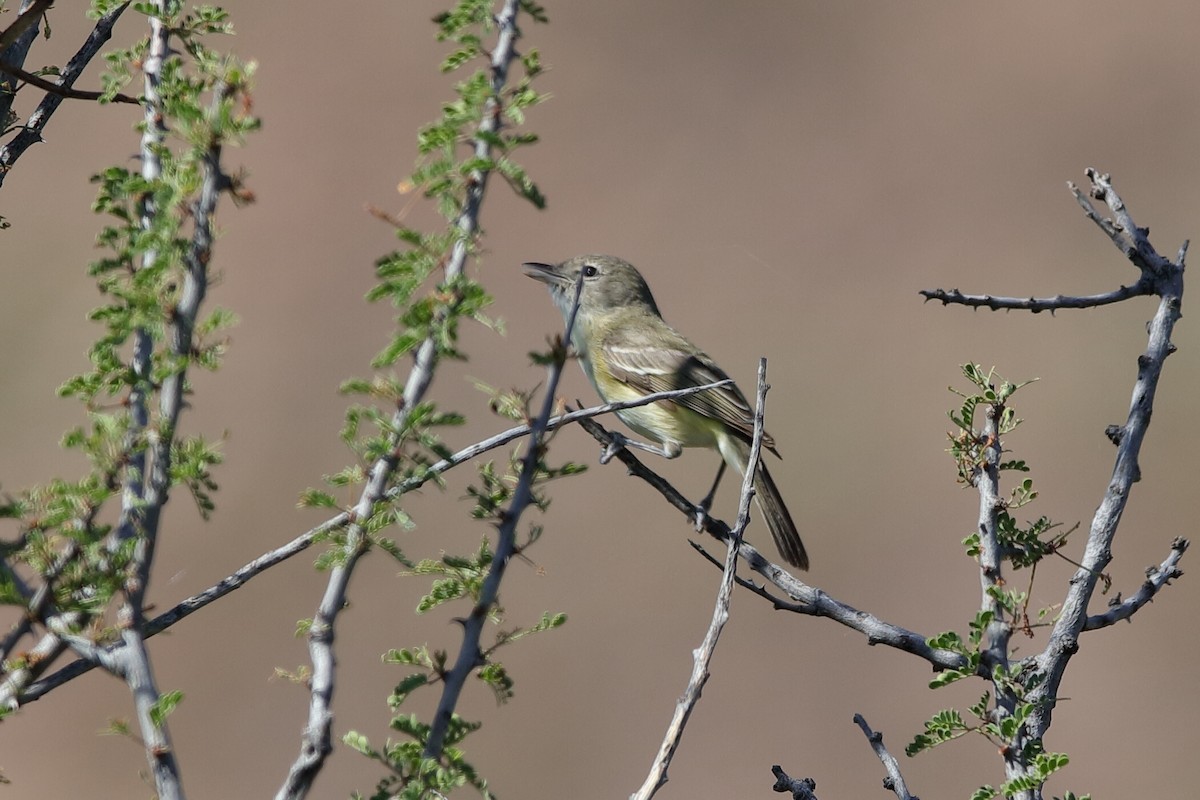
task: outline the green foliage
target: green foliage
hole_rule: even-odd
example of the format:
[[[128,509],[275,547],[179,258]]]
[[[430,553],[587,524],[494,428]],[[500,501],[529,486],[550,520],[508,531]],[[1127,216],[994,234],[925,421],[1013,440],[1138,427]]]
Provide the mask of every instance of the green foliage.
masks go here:
[[[400,709],[416,690],[439,682],[446,673],[448,653],[423,647],[394,649],[384,654],[384,663],[418,669],[400,680],[388,698],[388,705],[394,714],[389,726],[406,737],[401,741],[388,740],[382,748],[374,748],[363,734],[351,731],[342,741],[358,752],[386,766],[389,772],[378,784],[372,798],[431,798],[469,784],[486,798],[491,797],[486,782],[466,759],[460,745],[481,723],[468,721],[452,713],[441,764],[422,757],[430,734],[430,726],[414,714],[401,713]],[[489,554],[484,545],[473,563],[450,559],[453,563],[423,562],[418,565],[418,573],[448,576],[434,583],[444,589],[424,598],[419,610],[424,611],[477,591],[481,573],[477,567]],[[503,703],[512,697],[514,684],[505,667],[491,657],[497,649],[527,635],[553,629],[566,623],[566,615],[546,613],[535,626],[499,633],[494,645],[485,651],[483,663],[476,670],[477,677],[492,690],[497,702]],[[499,614],[490,617],[498,622]]]
[[[479,728],[478,723],[467,722],[453,714],[442,764],[423,757],[421,742],[428,737],[429,727],[413,715],[395,717],[391,728],[405,735],[405,739],[396,741],[389,738],[381,749],[374,748],[365,735],[353,731],[343,736],[343,743],[387,768],[389,772],[377,784],[374,794],[366,795],[356,792],[352,794],[353,798],[370,798],[374,800],[421,800],[444,797],[454,790],[469,785],[487,800],[492,798],[486,782],[463,756],[462,750],[454,745]]]
[[[370,300],[388,299],[401,310],[396,336],[375,359],[375,367],[390,366],[429,338],[434,342],[439,357],[462,358],[457,346],[458,320],[466,318],[488,323],[481,311],[492,301],[481,285],[464,275],[456,275],[438,285],[423,298],[414,299],[415,292],[444,265],[446,257],[455,247],[474,255],[477,241],[458,224],[472,194],[481,191],[488,174],[500,174],[517,194],[540,208],[545,206],[544,196],[522,167],[511,157],[518,148],[538,141],[535,135],[490,122],[500,118],[514,125],[524,124],[525,112],[544,98],[532,89],[532,82],[543,70],[537,50],[528,50],[518,60],[523,74],[504,89],[495,86],[482,39],[494,30],[493,3],[489,0],[464,0],[435,18],[439,40],[452,42],[454,48],[441,65],[444,72],[455,71],[477,62],[486,62],[455,86],[456,99],[443,105],[441,118],[421,128],[417,137],[419,160],[405,185],[431,199],[448,222],[447,230],[428,234],[398,223],[396,234],[407,248],[389,255],[377,262],[378,285],[367,295]],[[544,12],[535,4],[528,4],[534,19],[544,19]]]
[[[1014,384],[1000,378],[993,369],[985,373],[980,365],[969,362],[960,368],[973,388],[964,392],[949,386],[950,391],[962,398],[960,407],[947,412],[958,431],[948,434],[951,444],[949,450],[956,464],[959,480],[962,484],[974,486],[979,473],[985,465],[985,453],[993,439],[975,428],[979,407],[985,407],[996,438],[1014,431],[1022,422],[1007,405],[1008,399],[1018,390],[1033,381]],[[1000,463],[998,469],[1027,471],[1024,461],[1009,461]],[[995,384],[998,379],[1000,383],[998,389]]]
[[[478,599],[493,558],[488,542],[484,538],[475,554],[469,558],[448,555],[436,560],[424,560],[417,563],[410,574],[433,577],[431,588],[417,604],[417,613],[425,613],[438,607],[447,602],[466,597],[474,601]],[[502,609],[494,607],[487,610],[491,621],[499,621]]]
[[[424,233],[392,219],[401,248],[376,262],[377,285],[366,295],[370,301],[388,300],[397,310],[395,333],[372,362],[375,369],[388,370],[413,357],[428,369],[447,359],[464,360],[459,333],[464,320],[499,327],[485,312],[492,300],[482,283],[458,267],[479,254],[478,212],[487,178],[497,174],[519,195],[540,209],[545,197],[513,155],[521,147],[538,141],[535,135],[517,129],[529,109],[542,99],[531,83],[544,70],[536,50],[527,49],[513,65],[491,65],[496,19],[493,0],[462,0],[435,18],[438,39],[451,44],[440,68],[463,73],[439,119],[421,128],[417,138],[418,160],[403,187],[433,202],[446,221],[443,230]],[[499,599],[484,602],[484,585],[496,567],[494,550],[486,536],[474,553],[410,561],[383,533],[393,527],[413,527],[414,521],[399,507],[405,492],[430,480],[441,481],[429,468],[454,454],[441,438],[465,419],[428,401],[407,399],[404,383],[389,375],[347,380],[341,389],[362,399],[348,408],[341,436],[356,456],[356,463],[325,479],[333,489],[358,489],[381,464],[388,472],[388,490],[364,523],[372,544],[387,550],[405,568],[404,575],[430,581],[415,611],[428,614],[463,602],[472,606],[468,614],[500,626],[506,619]],[[377,747],[360,733],[348,733],[344,743],[388,768],[371,797],[434,798],[468,785],[490,798],[486,783],[463,757],[462,741],[480,726],[453,714],[440,759],[424,758],[432,727],[413,714],[400,712],[413,693],[441,682],[447,674],[448,652],[424,644],[390,650],[383,659],[407,670],[388,699],[392,728],[404,737]],[[500,524],[514,495],[521,457],[513,451],[506,461],[479,463],[477,481],[468,490],[473,518]],[[565,615],[546,613],[535,625],[501,630],[482,653],[473,674],[503,703],[514,695],[515,679],[497,658],[501,648],[531,634],[563,625]],[[528,395],[489,391],[491,411],[507,419],[529,420]],[[549,501],[540,490],[548,480],[582,471],[578,464],[552,465],[540,457],[533,487],[533,503],[544,510]],[[337,530],[329,535],[333,545],[318,561],[323,568],[342,562],[347,537]],[[338,492],[307,491],[301,505],[336,508]],[[522,2],[520,8],[534,20],[545,21],[545,12],[534,2]],[[518,555],[538,538],[542,529],[534,524],[517,547]]]
[[[223,459],[219,451],[199,436],[181,438],[175,441],[172,448],[171,467],[172,482],[178,485],[182,485],[189,490],[203,519],[208,519],[215,506],[212,495],[218,488],[211,475],[211,468],[221,463]]]
[[[942,671],[929,684],[934,689],[971,677],[985,678],[991,686],[969,710],[974,720],[970,723],[954,708],[935,712],[905,750],[909,756],[973,733],[983,737],[1006,754],[1006,759],[1020,765],[1024,772],[997,787],[983,785],[972,796],[972,800],[990,800],[1040,788],[1049,776],[1069,763],[1066,754],[1045,753],[1041,740],[1033,736],[1027,725],[1038,707],[1026,698],[1046,679],[1034,664],[1009,664],[1010,653],[1001,651],[1015,622],[1033,636],[1027,613],[1030,591],[1011,588],[996,574],[986,571],[985,603],[969,624],[966,639],[951,630],[928,639],[929,646],[960,655],[965,660],[962,668]],[[1013,394],[1023,386],[999,379],[994,370],[985,372],[978,364],[966,364],[962,370],[972,387],[967,391],[953,390],[963,402],[948,414],[958,431],[949,434],[959,482],[976,487],[985,477],[994,486],[1003,471],[1030,472],[1029,464],[1019,459],[1001,460],[1002,437],[1013,431],[1021,422],[1008,404]],[[1032,479],[1025,477],[1011,490],[1008,498],[989,509],[991,518],[963,540],[968,556],[978,560],[984,553],[983,535],[993,532],[1000,556],[1016,569],[1030,567],[1030,589],[1037,564],[1046,556],[1057,552],[1073,529],[1057,534],[1051,533],[1060,526],[1044,516],[1022,526],[1010,512],[1031,503],[1039,496]],[[999,629],[1003,634],[991,642],[989,633]],[[977,428],[982,412],[985,422]]]
[[[4,553],[8,568],[23,566],[52,587],[53,613],[77,612],[77,630],[98,642],[111,634],[101,622],[133,576],[136,538],[158,535],[148,524],[147,503],[164,502],[173,486],[186,488],[205,519],[214,509],[214,468],[222,461],[218,447],[201,436],[179,436],[176,427],[183,400],[169,402],[162,390],[170,384],[189,395],[188,368],[216,369],[227,345],[222,333],[236,321],[231,312],[217,308],[201,318],[186,314],[181,303],[188,286],[205,288],[212,238],[197,226],[197,206],[208,175],[220,191],[240,192],[239,181],[219,173],[220,147],[239,143],[259,125],[244,103],[253,67],[209,48],[206,37],[231,31],[226,13],[206,6],[186,12],[181,2],[172,2],[163,21],[170,36],[170,51],[162,63],[158,85],[159,108],[142,175],[117,164],[95,174],[97,193],[93,209],[107,218],[96,239],[104,254],[89,266],[104,302],[88,316],[102,328],[89,352],[90,368],[64,381],[58,394],[78,399],[86,408],[86,423],[65,433],[61,445],[84,455],[90,470],[79,480],[56,479],[28,490],[7,507],[22,527],[22,546]],[[143,69],[147,39],[107,54],[104,84],[110,98]],[[27,603],[11,584],[0,587],[0,603]],[[118,5],[112,0],[93,0],[89,14],[98,18]],[[179,697],[165,694],[155,708],[160,720],[175,706]],[[136,127],[146,133],[146,121]]]
[[[925,733],[915,735],[913,742],[906,746],[905,752],[910,757],[922,751],[964,735],[974,729],[967,726],[958,712],[953,710],[944,710],[937,713],[924,723]]]
[[[958,430],[948,434],[951,444],[949,451],[955,462],[960,484],[974,486],[988,463],[988,448],[1000,450],[1000,437],[1012,432],[1022,422],[1007,403],[1016,391],[1032,381],[1015,384],[999,378],[994,369],[986,372],[977,363],[963,365],[962,370],[973,388],[969,391],[949,389],[964,400],[959,407],[947,413]],[[996,532],[1001,555],[1016,569],[1034,566],[1044,557],[1058,551],[1074,528],[1056,536],[1047,535],[1061,525],[1044,516],[1022,526],[1010,512],[1033,502],[1038,496],[1032,478],[1024,478],[1011,490],[1008,500],[996,510]],[[1032,468],[1021,459],[1001,460],[997,457],[994,461],[998,474],[1007,471],[1028,473]],[[969,557],[976,558],[981,554],[980,532],[974,530],[962,540]],[[982,431],[974,427],[981,409],[992,423]]]
[[[533,396],[532,391],[518,390],[500,390],[480,381],[475,381],[475,387],[489,397],[488,407],[493,413],[502,418],[523,423],[528,423],[535,417],[529,406]]]
[[[170,714],[175,710],[182,701],[184,696],[181,691],[176,690],[174,691],[162,693],[150,709],[150,715],[154,725],[161,728]]]
[[[1033,769],[1031,774],[1017,777],[1003,783],[998,792],[1005,797],[1011,797],[1019,793],[1036,789],[1042,786],[1051,775],[1066,766],[1069,762],[1068,755],[1061,753],[1043,753],[1035,754],[1033,761]]]

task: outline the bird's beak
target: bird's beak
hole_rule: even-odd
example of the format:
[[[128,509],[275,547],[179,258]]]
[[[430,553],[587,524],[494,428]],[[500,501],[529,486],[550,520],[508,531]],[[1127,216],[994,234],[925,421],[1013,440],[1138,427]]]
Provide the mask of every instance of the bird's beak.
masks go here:
[[[536,262],[527,262],[522,265],[523,272],[528,276],[551,286],[565,286],[567,282],[564,276],[555,265]]]

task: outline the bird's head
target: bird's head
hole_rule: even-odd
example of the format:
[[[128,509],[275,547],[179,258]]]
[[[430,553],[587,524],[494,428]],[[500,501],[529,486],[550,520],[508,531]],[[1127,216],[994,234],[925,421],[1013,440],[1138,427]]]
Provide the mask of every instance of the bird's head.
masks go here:
[[[569,314],[576,286],[582,277],[580,300],[581,311],[586,314],[617,309],[642,307],[659,316],[659,311],[648,286],[638,270],[630,263],[617,257],[605,255],[580,255],[555,265],[533,262],[522,264],[525,274],[547,284],[554,300],[565,316]]]

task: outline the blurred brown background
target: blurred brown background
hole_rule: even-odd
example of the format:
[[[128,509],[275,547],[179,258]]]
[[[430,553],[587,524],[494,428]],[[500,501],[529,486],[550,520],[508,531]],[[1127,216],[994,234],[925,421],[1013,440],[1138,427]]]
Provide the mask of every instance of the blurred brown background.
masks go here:
[[[759,355],[770,358],[768,423],[786,459],[773,468],[813,555],[812,581],[840,599],[927,634],[965,626],[978,604],[978,577],[958,543],[975,522],[976,495],[956,487],[944,440],[960,363],[973,359],[1014,379],[1041,378],[1016,397],[1025,424],[1008,442],[1045,494],[1028,512],[1086,526],[1112,469],[1104,425],[1123,421],[1152,300],[1054,316],[977,312],[922,303],[916,290],[936,286],[1022,295],[1108,291],[1136,273],[1083,216],[1064,186],[1091,165],[1111,173],[1137,219],[1167,254],[1200,231],[1195,175],[1200,106],[1194,51],[1200,7],[1179,1],[1137,8],[1117,3],[625,3],[549,3],[550,26],[523,26],[552,69],[538,85],[553,96],[529,120],[544,141],[521,157],[550,200],[539,214],[494,182],[486,206],[483,275],[508,334],[465,330],[471,361],[440,373],[433,397],[472,420],[447,438],[461,446],[500,428],[470,380],[528,388],[545,378],[525,357],[562,326],[542,287],[519,275],[518,262],[602,250],[642,266],[666,315],[749,387]],[[225,369],[197,377],[190,428],[226,438],[217,515],[203,525],[182,493],[170,506],[153,597],[163,609],[320,520],[294,509],[297,493],[345,464],[338,382],[360,374],[388,337],[392,309],[363,304],[375,259],[397,246],[389,229],[363,211],[367,202],[398,212],[409,200],[395,191],[415,157],[415,132],[451,95],[429,19],[440,3],[280,4],[229,2],[239,34],[231,47],[261,63],[254,104],[266,127],[227,162],[246,165],[258,203],[240,212],[223,205],[213,301],[241,315]],[[502,597],[514,623],[565,610],[569,624],[508,651],[517,697],[504,708],[473,686],[459,711],[486,724],[469,742],[471,757],[502,798],[624,797],[642,781],[709,618],[718,573],[689,550],[687,523],[617,466],[598,467],[593,440],[574,428],[555,439],[555,455],[592,464],[587,475],[558,484],[534,568],[514,563]],[[740,592],[708,684],[661,797],[772,797],[770,765],[816,778],[820,797],[882,797],[882,769],[850,717],[861,711],[900,758],[911,788],[924,797],[959,797],[1004,778],[993,745],[972,737],[911,760],[900,752],[931,712],[977,700],[979,684],[927,691],[928,666],[825,621],[772,612],[762,600]],[[14,226],[2,234],[0,482],[7,491],[84,469],[55,442],[82,414],[53,390],[84,365],[96,290],[84,275],[98,227],[87,177],[110,163],[133,163],[135,109],[68,102],[6,182],[0,208]],[[309,663],[294,623],[312,614],[324,583],[306,553],[152,641],[159,686],[187,694],[171,725],[192,797],[271,796],[296,753],[308,697],[271,671]],[[1127,625],[1084,637],[1046,746],[1073,760],[1049,788],[1113,797],[1187,798],[1200,695],[1195,686],[1197,581],[1190,574]],[[96,673],[62,688],[0,727],[5,797],[148,797],[138,745],[96,732],[132,712],[124,687]],[[1192,536],[1198,460],[1193,416],[1200,336],[1186,302],[1133,496],[1115,547],[1114,589],[1131,593],[1177,535]],[[394,563],[375,553],[360,566],[340,628],[336,729],[386,738],[386,693],[402,673],[378,664],[383,649],[422,643],[456,649],[460,630],[443,614],[413,619],[420,580],[396,580]],[[400,540],[414,558],[470,548],[486,530],[465,517],[465,469],[411,503],[418,528]],[[379,770],[340,748],[317,786],[319,798],[371,790]],[[67,6],[53,11],[53,39],[35,48],[30,66],[65,60],[88,27]],[[652,464],[698,497],[717,459],[692,451],[676,462]],[[1033,604],[1057,603],[1070,567],[1055,563],[1039,572]],[[592,400],[583,375],[571,369],[562,393]],[[122,44],[143,33],[131,12],[116,30]],[[732,480],[716,511],[732,516]]]

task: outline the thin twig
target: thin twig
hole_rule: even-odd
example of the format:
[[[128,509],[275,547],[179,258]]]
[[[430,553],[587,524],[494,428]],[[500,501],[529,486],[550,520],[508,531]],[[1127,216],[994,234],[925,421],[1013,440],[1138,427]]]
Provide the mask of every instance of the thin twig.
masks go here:
[[[897,761],[884,746],[882,733],[873,731],[861,714],[856,713],[852,719],[860,728],[866,736],[878,758],[884,766],[887,776],[883,782],[885,788],[895,793],[897,800],[920,800],[909,792]]]
[[[22,154],[32,145],[42,141],[42,132],[64,98],[57,94],[47,94],[27,120],[21,130],[12,140],[0,147],[0,185]],[[87,39],[63,69],[56,84],[61,88],[70,89],[91,61],[111,37],[112,28],[128,6],[127,2],[115,7],[99,19]]]
[[[983,640],[979,642],[981,671],[992,683],[996,713],[1003,717],[1014,717],[1020,699],[1004,679],[995,679],[994,675],[1007,676],[1009,672],[1010,642],[1014,627],[1003,602],[1005,582],[1003,574],[1002,551],[999,534],[1000,512],[1005,506],[999,494],[1001,460],[1003,453],[1000,424],[1004,411],[1003,401],[993,401],[985,406],[985,420],[981,435],[982,445],[979,463],[970,476],[979,498],[976,531],[978,539],[978,561],[980,593],[980,615],[989,619],[985,627]],[[1010,778],[1027,768],[1025,753],[1026,733],[1022,728],[1014,734],[1013,739],[1002,752],[1006,773]]]
[[[169,610],[146,622],[144,632],[147,637],[158,634],[211,603],[240,588],[257,576],[307,549],[315,542],[345,527],[352,518],[351,512],[341,512],[279,547],[264,553],[213,585],[181,601]],[[51,657],[38,662],[41,670],[28,670],[20,681],[6,680],[0,687],[0,706],[13,708],[36,701],[54,689],[92,670],[96,665],[82,659],[72,662],[42,680],[35,679],[55,659]],[[407,479],[388,489],[387,499],[392,500],[425,484],[439,475],[484,453],[527,435],[532,431],[532,425],[520,425],[463,448],[447,458],[428,466],[424,472]],[[604,404],[555,416],[545,425],[548,433],[573,422],[667,399],[674,399],[732,383],[727,380],[705,385],[652,394],[632,401]]]
[[[772,604],[775,610],[784,610],[799,613],[806,613],[802,604],[783,600],[770,593],[767,589],[751,580],[736,575],[735,580],[738,585],[762,597]],[[689,544],[693,547],[694,551],[716,568],[723,569],[723,562],[711,554],[698,542],[689,540]]]
[[[918,293],[928,300],[940,301],[944,305],[954,304],[972,307],[984,307],[994,310],[1025,310],[1036,314],[1045,311],[1053,312],[1062,309],[1077,309],[1092,308],[1123,301],[1133,297],[1153,294],[1153,286],[1140,281],[1131,286],[1122,286],[1115,290],[1100,294],[1081,296],[1060,295],[1044,298],[1024,298],[987,295],[967,295],[956,289],[946,290],[940,289],[922,290]]]
[[[576,321],[584,278],[582,271],[577,280],[571,308],[560,347],[556,348],[557,356],[550,367],[542,409],[534,423],[521,471],[510,503],[504,514],[498,530],[497,543],[490,566],[470,615],[463,622],[463,642],[452,669],[445,675],[443,689],[424,750],[423,757],[437,761],[442,758],[445,740],[462,690],[471,673],[484,662],[480,641],[484,624],[497,600],[499,591],[509,560],[516,551],[516,531],[521,516],[533,498],[533,484],[542,455],[544,436],[557,399],[556,391],[566,361],[567,349]]]
[[[759,362],[756,407],[750,452],[742,481],[737,521],[727,540],[727,553],[711,621],[700,647],[693,651],[693,664],[688,683],[683,694],[677,702],[673,715],[650,770],[641,787],[631,796],[631,800],[649,800],[668,780],[667,771],[680,742],[690,715],[699,701],[702,690],[709,677],[709,666],[720,635],[728,619],[732,591],[735,583],[739,549],[743,534],[750,521],[750,503],[755,493],[753,483],[760,459],[764,426],[766,392],[769,388],[766,382],[766,358]]]
[[[1082,630],[1087,631],[1100,629],[1114,624],[1119,621],[1131,619],[1136,612],[1151,601],[1163,587],[1169,585],[1171,580],[1181,577],[1183,573],[1178,564],[1189,546],[1189,540],[1177,537],[1172,543],[1170,555],[1158,566],[1147,568],[1147,578],[1135,594],[1125,600],[1114,603],[1106,613],[1088,616]]]
[[[105,93],[100,91],[78,90],[63,86],[61,82],[53,82],[25,70],[20,67],[0,61],[0,72],[10,75],[28,84],[64,99],[75,99],[95,101],[105,97]],[[109,101],[136,105],[140,103],[139,99],[120,93],[109,96]]]

